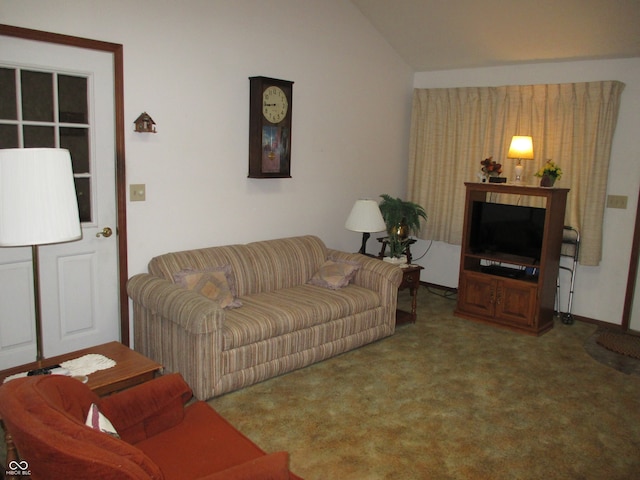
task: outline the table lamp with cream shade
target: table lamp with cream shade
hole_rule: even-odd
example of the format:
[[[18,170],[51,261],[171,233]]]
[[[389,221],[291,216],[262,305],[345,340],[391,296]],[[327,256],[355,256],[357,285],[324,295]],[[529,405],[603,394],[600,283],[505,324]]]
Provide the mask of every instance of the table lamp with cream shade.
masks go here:
[[[366,254],[366,244],[371,232],[378,232],[386,230],[386,225],[377,202],[370,199],[359,199],[354,204],[348,218],[345,223],[345,228],[352,231],[363,233],[361,247],[358,253]]]
[[[532,136],[513,136],[508,152],[507,157],[511,159],[517,159],[518,163],[515,168],[515,183],[522,183],[524,168],[521,161],[525,159],[530,160],[534,158],[532,140]]]
[[[67,242],[80,239],[82,235],[70,153],[67,149],[53,148],[16,148],[14,149],[0,149],[0,247],[31,246],[34,294],[36,347],[36,361],[44,360],[43,348],[38,245]],[[32,373],[47,373],[41,370]]]

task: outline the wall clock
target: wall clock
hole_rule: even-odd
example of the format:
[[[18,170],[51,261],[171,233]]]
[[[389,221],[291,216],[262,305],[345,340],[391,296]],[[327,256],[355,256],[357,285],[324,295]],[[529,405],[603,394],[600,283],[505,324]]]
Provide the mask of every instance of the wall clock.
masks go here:
[[[250,114],[249,137],[249,178],[290,178],[291,149],[292,87],[294,82],[258,76],[250,78]]]

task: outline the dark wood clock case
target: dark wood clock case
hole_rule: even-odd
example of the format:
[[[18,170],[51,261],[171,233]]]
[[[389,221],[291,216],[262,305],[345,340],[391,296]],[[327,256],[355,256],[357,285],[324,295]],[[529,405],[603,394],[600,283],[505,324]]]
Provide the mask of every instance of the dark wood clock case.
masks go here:
[[[293,82],[283,80],[259,76],[250,78],[250,114],[249,137],[249,178],[291,178],[291,156],[292,95]],[[278,123],[273,123],[263,115],[263,94],[272,87],[278,87],[285,94],[287,101],[286,113]]]

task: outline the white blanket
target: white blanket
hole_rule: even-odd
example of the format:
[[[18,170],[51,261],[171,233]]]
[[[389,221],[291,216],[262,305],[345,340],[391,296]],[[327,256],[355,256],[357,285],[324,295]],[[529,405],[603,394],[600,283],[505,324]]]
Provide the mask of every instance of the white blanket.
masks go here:
[[[51,372],[72,376],[85,376],[100,370],[108,369],[116,365],[115,361],[99,354],[88,354],[78,358],[63,362],[59,365],[63,368],[58,370],[60,372]],[[29,372],[22,372],[17,374],[12,375],[5,378],[4,382],[17,378],[26,377]]]

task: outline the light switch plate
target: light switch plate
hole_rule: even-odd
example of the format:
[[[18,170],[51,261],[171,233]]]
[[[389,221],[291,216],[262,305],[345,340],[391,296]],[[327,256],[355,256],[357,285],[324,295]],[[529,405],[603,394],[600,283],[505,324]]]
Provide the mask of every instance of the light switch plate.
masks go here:
[[[130,201],[134,202],[135,201],[146,201],[146,188],[145,184],[130,184]]]

